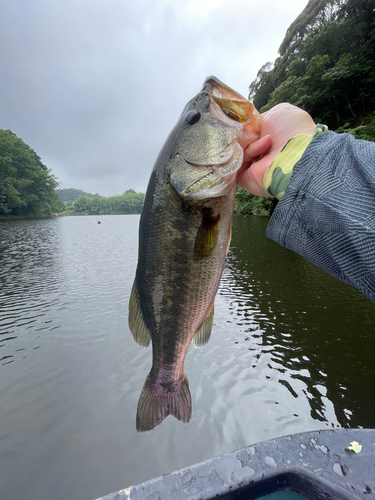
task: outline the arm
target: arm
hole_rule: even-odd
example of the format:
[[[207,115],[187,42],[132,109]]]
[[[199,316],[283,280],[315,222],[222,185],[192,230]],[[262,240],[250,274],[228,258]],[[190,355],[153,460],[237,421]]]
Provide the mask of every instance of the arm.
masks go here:
[[[267,235],[285,247],[296,252],[337,278],[357,288],[375,303],[375,143],[358,140],[347,134],[336,134],[332,132],[325,132],[312,140],[294,166],[293,171],[286,189],[271,218],[267,230]],[[243,187],[248,188],[244,180],[250,179],[260,187],[259,182],[263,183],[265,172],[282,148],[277,147],[276,155],[264,162],[271,149],[260,159],[246,156],[248,163],[239,175],[239,181]]]

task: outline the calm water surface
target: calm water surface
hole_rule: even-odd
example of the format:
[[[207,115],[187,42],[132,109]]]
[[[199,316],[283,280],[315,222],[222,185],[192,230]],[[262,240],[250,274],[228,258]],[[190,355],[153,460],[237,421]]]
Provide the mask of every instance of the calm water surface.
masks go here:
[[[170,417],[152,432],[138,434],[135,429],[135,417],[138,398],[151,365],[151,351],[135,344],[127,326],[127,307],[137,260],[137,236],[139,215],[123,216],[73,217],[39,220],[0,221],[0,497],[9,500],[24,498],[31,500],[88,500],[211,457],[267,439],[295,432],[338,427],[375,427],[375,305],[349,286],[340,283],[293,253],[282,248],[265,237],[267,218],[235,217],[232,243],[216,302],[213,332],[209,343],[201,349],[190,348],[185,365],[192,395],[193,415],[190,424],[183,424]]]

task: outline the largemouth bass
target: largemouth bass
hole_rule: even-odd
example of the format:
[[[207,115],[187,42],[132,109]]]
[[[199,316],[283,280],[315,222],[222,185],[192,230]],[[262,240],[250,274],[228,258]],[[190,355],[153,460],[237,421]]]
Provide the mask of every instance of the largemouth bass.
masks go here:
[[[198,348],[209,341],[213,321],[214,303],[231,237],[232,215],[236,190],[236,174],[242,164],[244,147],[259,138],[261,118],[259,114],[250,102],[214,77],[208,77],[201,91],[187,104],[157,158],[151,175],[140,220],[138,265],[129,303],[129,327],[136,341],[144,347],[152,341],[153,360],[151,371],[147,377],[138,403],[136,425],[138,431],[152,430],[170,414],[187,423],[191,417],[191,397],[184,369],[184,360],[191,342]]]

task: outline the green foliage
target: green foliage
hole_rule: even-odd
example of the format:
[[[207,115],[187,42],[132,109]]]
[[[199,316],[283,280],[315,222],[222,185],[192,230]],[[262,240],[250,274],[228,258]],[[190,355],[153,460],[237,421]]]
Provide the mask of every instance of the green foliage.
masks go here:
[[[247,214],[262,215],[268,215],[273,207],[274,202],[272,198],[268,198],[258,197],[248,192],[242,188],[238,186],[236,194],[235,208],[234,209],[235,213]]]
[[[137,193],[131,189],[121,195],[117,195],[106,198],[96,194],[90,198],[86,196],[79,196],[74,203],[74,213],[85,215],[112,214],[119,213],[141,213],[145,195],[142,193]]]
[[[94,195],[90,193],[85,192],[79,189],[68,188],[66,189],[56,189],[56,191],[61,200],[64,202],[70,201],[73,202],[80,196],[82,196],[93,197]]]
[[[306,40],[309,35],[318,33],[325,24],[335,19],[337,15],[337,11],[343,6],[346,0],[310,0],[305,8],[288,29],[279,49],[280,56],[275,63],[274,69],[272,77],[275,88],[286,78],[292,62],[299,57]]]
[[[249,86],[249,100],[252,101],[257,109],[260,109],[267,104],[268,99],[270,95],[275,89],[272,80],[271,76],[272,64],[269,62],[264,65],[261,68],[258,72],[257,77]]]
[[[363,120],[375,110],[375,12],[373,0],[310,0],[306,7],[289,28],[279,50],[280,56],[272,66],[269,62],[261,68],[256,79],[249,85],[250,97],[259,110],[264,111],[281,102],[289,102],[303,108],[311,114],[316,121],[325,123],[332,129],[343,127],[343,123],[349,123],[348,129],[356,129],[362,125]],[[375,140],[371,127],[357,132]]]
[[[337,132],[342,133],[349,133],[353,135],[358,139],[368,140],[375,141],[375,116],[372,116],[360,125],[352,128],[348,122],[344,126],[337,129]]]
[[[279,49],[279,53],[283,56],[289,52],[289,53],[296,49],[296,45],[299,45],[298,42],[303,41],[310,32],[314,31],[318,31],[322,24],[331,19],[337,9],[345,3],[341,0],[310,0],[305,8],[288,29]]]
[[[67,215],[74,214],[76,213],[75,208],[72,202],[68,202],[68,203],[72,203],[72,205],[65,204],[65,209],[64,207],[63,215]]]
[[[61,212],[65,207],[54,190],[58,184],[56,178],[41,161],[40,157],[32,149],[13,133],[9,130],[0,130],[0,214],[26,216],[31,215],[35,216]]]

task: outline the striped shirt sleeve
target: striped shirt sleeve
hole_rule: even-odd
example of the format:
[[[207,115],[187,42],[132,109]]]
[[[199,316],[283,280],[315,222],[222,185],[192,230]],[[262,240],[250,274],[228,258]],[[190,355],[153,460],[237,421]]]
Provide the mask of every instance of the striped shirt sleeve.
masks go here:
[[[270,220],[267,229],[267,236],[287,248],[291,249],[333,276],[357,288],[375,303],[375,143],[356,139],[348,134],[338,134],[329,131],[316,137],[310,144],[294,168],[290,181]]]

